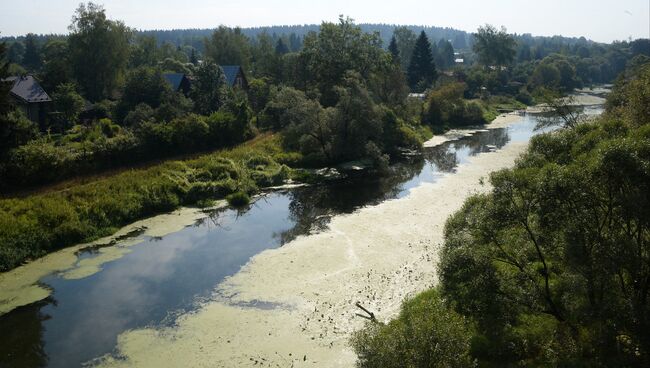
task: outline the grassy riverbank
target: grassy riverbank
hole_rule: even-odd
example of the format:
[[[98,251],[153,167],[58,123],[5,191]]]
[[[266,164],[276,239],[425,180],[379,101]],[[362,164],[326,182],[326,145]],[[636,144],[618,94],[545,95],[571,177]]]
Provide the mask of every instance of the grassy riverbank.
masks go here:
[[[296,159],[298,155],[283,152],[280,146],[280,138],[276,136],[262,136],[233,149],[219,151],[186,161],[170,161],[144,169],[128,171],[89,183],[21,198],[0,199],[0,271],[6,271],[19,265],[23,262],[76,243],[88,241],[114,233],[119,228],[139,219],[170,211],[182,205],[207,205],[212,200],[223,198],[234,193],[252,194],[262,187],[280,184],[291,176],[292,170],[284,164]]]

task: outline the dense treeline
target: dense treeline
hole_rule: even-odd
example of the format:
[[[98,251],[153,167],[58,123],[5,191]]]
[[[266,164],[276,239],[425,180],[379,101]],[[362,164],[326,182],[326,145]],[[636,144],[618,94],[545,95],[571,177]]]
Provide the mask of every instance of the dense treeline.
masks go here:
[[[382,165],[399,146],[416,148],[428,132],[420,127],[419,117],[405,107],[408,90],[401,71],[381,45],[378,35],[365,33],[349,19],[341,19],[338,24],[324,23],[318,31],[305,35],[297,53],[293,38],[273,40],[267,33],[251,40],[238,29],[219,27],[203,40],[203,55],[191,47],[174,47],[168,43],[159,44],[152,36],[139,36],[120,21],[110,20],[100,6],[91,3],[80,6],[73,18],[70,36],[53,38],[41,47],[33,34],[25,37],[25,48],[20,67],[10,61],[15,53],[7,51],[9,65],[5,75],[12,73],[11,69],[24,68],[36,73],[54,100],[46,120],[39,127],[31,123],[16,110],[6,117],[7,127],[0,159],[0,187],[11,188],[40,185],[75,176],[153,159],[229,146],[251,138],[259,128],[284,131],[286,149],[298,149],[305,157],[304,165],[334,164],[346,160],[365,159]],[[254,76],[247,91],[229,86],[219,65],[240,65]],[[192,78],[190,93],[172,91],[163,72],[184,73]],[[293,88],[306,96],[286,108],[290,111],[280,111],[279,107]],[[299,113],[306,114],[303,120],[292,124],[286,116]],[[362,107],[368,114],[363,116],[354,111]]]
[[[353,343],[358,354],[360,367],[427,366],[462,367],[476,365],[484,367],[531,366],[647,367],[650,363],[650,199],[650,63],[633,65],[619,77],[608,100],[606,113],[598,120],[536,136],[515,167],[494,173],[489,177],[493,188],[489,194],[471,197],[461,210],[449,219],[445,228],[445,242],[439,267],[440,284],[437,289],[406,303],[400,318],[386,325],[372,325],[357,334]]]

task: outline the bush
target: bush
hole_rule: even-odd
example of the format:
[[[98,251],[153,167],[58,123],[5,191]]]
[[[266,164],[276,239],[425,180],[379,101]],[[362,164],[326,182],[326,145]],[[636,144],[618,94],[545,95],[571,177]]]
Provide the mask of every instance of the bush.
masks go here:
[[[423,116],[423,122],[430,125],[436,130],[443,128],[457,126],[463,126],[483,124],[487,122],[484,117],[484,113],[482,107],[475,102],[468,102],[463,99],[464,92],[467,87],[461,83],[451,83],[431,92],[427,97],[425,104],[425,110]]]
[[[249,204],[250,203],[250,199],[249,195],[243,192],[237,192],[227,196],[226,199],[231,206],[236,207],[243,207]]]
[[[363,330],[356,332],[353,336],[351,344],[358,356],[357,367],[362,368],[440,367],[470,367],[474,365],[469,353],[471,336],[470,329],[464,318],[446,306],[444,301],[437,290],[433,289],[419,295],[403,304],[399,317],[386,324],[368,322]]]

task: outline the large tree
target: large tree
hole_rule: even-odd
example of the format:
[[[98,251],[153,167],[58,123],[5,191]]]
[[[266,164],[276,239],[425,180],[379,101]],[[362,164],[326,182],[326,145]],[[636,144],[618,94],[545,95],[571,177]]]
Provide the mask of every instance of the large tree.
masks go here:
[[[392,59],[393,63],[401,64],[400,52],[395,35],[393,35],[390,42],[388,47],[388,51],[390,52]]]
[[[513,36],[507,33],[505,26],[498,30],[492,25],[488,24],[478,28],[478,32],[474,36],[473,50],[478,56],[478,61],[486,67],[493,66],[499,67],[509,65],[514,59],[516,52],[516,42]]]
[[[408,82],[412,90],[420,92],[429,87],[433,81],[437,78],[437,73],[429,41],[424,31],[422,31],[416,42],[408,69]]]
[[[206,38],[205,43],[205,55],[209,57],[219,65],[241,65],[246,71],[250,64],[251,52],[248,38],[242,33],[240,28],[229,28],[221,25],[217,30],[215,30],[210,38]]]
[[[71,79],[72,71],[70,67],[69,54],[69,48],[67,42],[63,40],[51,40],[47,42],[43,48],[43,65],[42,76],[43,86],[46,91],[52,91],[60,84],[69,82]]]
[[[102,6],[90,2],[86,5],[81,4],[73,17],[72,23],[69,28],[71,33],[69,37],[70,59],[76,79],[88,99],[95,101],[110,97],[117,87],[127,65],[132,31],[122,22],[107,19],[105,11]]]
[[[409,28],[404,26],[400,26],[395,28],[393,34],[396,40],[397,45],[401,59],[401,64],[403,69],[406,70],[410,63],[411,56],[415,47],[417,37],[415,33]]]
[[[25,49],[22,61],[23,66],[29,70],[32,71],[38,70],[42,66],[41,53],[41,48],[36,37],[32,32],[26,35],[24,43],[25,43]]]
[[[198,68],[195,73],[195,78],[192,84],[191,93],[191,97],[195,104],[195,109],[198,114],[208,115],[218,110],[226,101],[228,94],[228,88],[224,73],[221,67],[211,60],[205,60]]]
[[[122,122],[126,115],[138,105],[143,103],[155,109],[161,105],[166,95],[172,92],[169,84],[164,78],[160,69],[144,66],[133,70],[128,73],[120,101],[117,108],[117,118],[118,122]]]
[[[300,54],[301,61],[307,71],[305,83],[308,88],[317,89],[321,96],[321,103],[325,106],[331,106],[337,103],[339,96],[334,87],[343,82],[348,71],[357,72],[365,81],[377,70],[383,67],[388,59],[384,57],[385,52],[381,47],[381,39],[377,33],[371,34],[363,32],[359,26],[355,26],[352,19],[340,17],[338,24],[324,22],[321,26],[319,33],[311,33],[305,37],[303,48]]]
[[[454,49],[451,43],[447,40],[441,39],[438,44],[437,48],[436,61],[436,65],[441,69],[447,69],[453,67],[455,63]]]

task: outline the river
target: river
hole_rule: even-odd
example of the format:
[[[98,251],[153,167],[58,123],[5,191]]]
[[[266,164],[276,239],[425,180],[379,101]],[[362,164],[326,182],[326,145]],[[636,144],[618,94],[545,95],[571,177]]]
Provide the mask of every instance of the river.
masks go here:
[[[460,164],[471,166],[473,157],[524,144],[535,134],[536,117],[527,114],[510,125],[494,129],[481,129],[436,146],[424,149],[423,154],[404,158],[390,166],[390,175],[380,178],[360,178],[335,180],[322,185],[278,190],[259,195],[247,209],[219,208],[204,212],[188,226],[164,236],[150,236],[143,228],[122,237],[115,243],[80,248],[76,253],[76,266],[90,262],[96,257],[102,257],[105,248],[119,247],[121,243],[128,243],[128,251],[118,253],[101,262],[95,271],[70,277],[69,270],[63,269],[40,278],[39,285],[50,293],[46,298],[14,309],[0,317],[0,329],[3,341],[0,345],[0,367],[73,367],[88,364],[131,365],[121,355],[129,355],[129,348],[118,345],[118,337],[124,345],[129,339],[129,331],[137,335],[138,331],[168,331],[178,328],[180,319],[195,314],[216,300],[231,309],[260,311],[260,316],[277,311],[294,315],[300,303],[295,295],[283,299],[247,297],[245,290],[224,286],[238,283],[238,275],[254,257],[265,251],[293,246],[293,240],[309,238],[328,230],[332,219],[395,199],[408,197],[414,189],[455,175]],[[250,362],[266,362],[273,358],[261,355],[244,357]],[[294,362],[296,354],[279,359],[274,361]],[[318,328],[310,325],[301,328],[317,334]],[[590,114],[599,114],[600,108],[588,108]],[[307,361],[307,353],[301,353],[298,360]],[[397,305],[406,295],[395,295]],[[317,311],[314,316],[323,315],[318,320],[330,318]],[[324,248],[323,258],[330,256]]]

